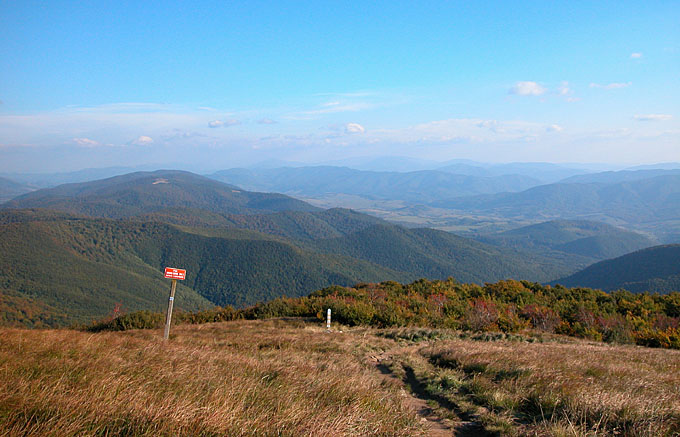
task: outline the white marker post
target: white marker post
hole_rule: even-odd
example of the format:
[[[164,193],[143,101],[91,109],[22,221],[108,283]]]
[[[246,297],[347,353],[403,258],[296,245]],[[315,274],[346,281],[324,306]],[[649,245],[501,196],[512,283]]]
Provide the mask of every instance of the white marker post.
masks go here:
[[[327,329],[327,332],[330,332],[331,320],[331,310],[330,307],[327,311],[327,321],[326,325]]]
[[[176,287],[177,280],[184,280],[186,275],[186,270],[166,267],[164,277],[172,279],[171,289],[168,304],[164,333],[164,341],[168,341],[169,335],[170,327]]]

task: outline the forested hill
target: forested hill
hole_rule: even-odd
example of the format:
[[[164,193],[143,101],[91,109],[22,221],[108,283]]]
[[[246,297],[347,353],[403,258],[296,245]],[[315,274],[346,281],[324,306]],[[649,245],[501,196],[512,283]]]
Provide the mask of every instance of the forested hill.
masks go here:
[[[583,287],[598,288],[606,291],[621,289],[625,289],[636,292],[648,291],[659,292],[680,291],[680,244],[650,247],[617,258],[600,262],[570,276],[558,280],[553,282],[572,287],[579,286]]]
[[[212,235],[204,229],[180,229],[175,226],[159,223],[69,217],[48,212],[16,210],[0,212],[0,324],[21,324],[29,326],[57,326],[77,322],[82,323],[106,316],[120,303],[126,311],[146,309],[159,312],[167,303],[168,281],[161,278],[164,266],[187,268],[187,279],[180,283],[176,305],[178,309],[188,311],[207,308],[215,304],[242,306],[282,296],[301,296],[317,288],[335,284],[351,285],[361,281],[378,281],[390,279],[409,280],[415,277],[413,273],[398,272],[372,263],[343,256],[325,255],[298,247],[290,242],[261,233],[234,229],[214,229]]]
[[[551,260],[567,269],[576,271],[596,262],[620,256],[634,251],[653,246],[659,243],[642,234],[603,223],[584,220],[555,220],[479,237],[478,240],[490,244],[535,254],[547,260]]]
[[[187,208],[217,213],[236,214],[248,214],[281,211],[315,211],[319,209],[299,200],[280,194],[251,192],[188,172],[169,170],[162,170],[153,172],[138,172],[96,181],[61,185],[54,188],[44,189],[26,194],[4,204],[3,208],[44,208],[97,217],[119,218],[151,213],[170,208]]]

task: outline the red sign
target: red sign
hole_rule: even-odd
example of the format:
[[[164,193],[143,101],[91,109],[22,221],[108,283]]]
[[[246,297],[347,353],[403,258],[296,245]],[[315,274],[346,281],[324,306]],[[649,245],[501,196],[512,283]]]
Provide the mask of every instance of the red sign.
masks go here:
[[[186,275],[186,270],[182,269],[172,268],[166,267],[164,277],[166,278],[184,280]]]

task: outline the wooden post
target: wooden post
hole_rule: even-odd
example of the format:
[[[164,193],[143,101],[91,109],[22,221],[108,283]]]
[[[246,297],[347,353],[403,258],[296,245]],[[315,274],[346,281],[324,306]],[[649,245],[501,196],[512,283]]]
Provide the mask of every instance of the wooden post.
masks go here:
[[[326,325],[327,329],[327,332],[330,332],[331,320],[331,310],[330,307],[327,311],[327,321]]]
[[[167,311],[165,327],[164,332],[164,341],[168,341],[171,322],[173,306],[176,287],[177,280],[172,278],[172,282]]]

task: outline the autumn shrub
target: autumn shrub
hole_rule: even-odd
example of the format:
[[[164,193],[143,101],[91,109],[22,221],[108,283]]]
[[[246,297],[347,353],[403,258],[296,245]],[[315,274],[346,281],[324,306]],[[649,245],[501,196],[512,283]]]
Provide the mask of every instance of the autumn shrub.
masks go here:
[[[520,317],[514,304],[509,304],[499,311],[499,316],[497,322],[499,329],[504,332],[517,332],[523,329],[527,328],[528,323]]]
[[[99,322],[96,322],[86,328],[89,332],[112,331],[123,331],[133,329],[153,329],[160,328],[165,321],[165,315],[144,310],[122,315],[118,317]]]
[[[496,322],[499,320],[499,312],[497,306],[494,302],[482,298],[478,298],[471,301],[464,317],[464,326],[468,329],[475,331],[482,331],[497,328]]]
[[[184,323],[195,324],[219,322],[230,321],[240,318],[239,314],[232,306],[226,306],[224,307],[217,307],[207,310],[193,313],[187,312],[179,312],[172,318],[178,323]]]
[[[602,340],[606,342],[629,343],[633,343],[633,337],[631,328],[626,318],[618,314],[613,314],[615,315],[601,316],[597,317],[596,322],[602,335]]]
[[[547,307],[534,304],[523,306],[521,313],[531,324],[535,328],[547,332],[554,332],[556,327],[560,326],[561,320],[558,314],[553,310]]]

